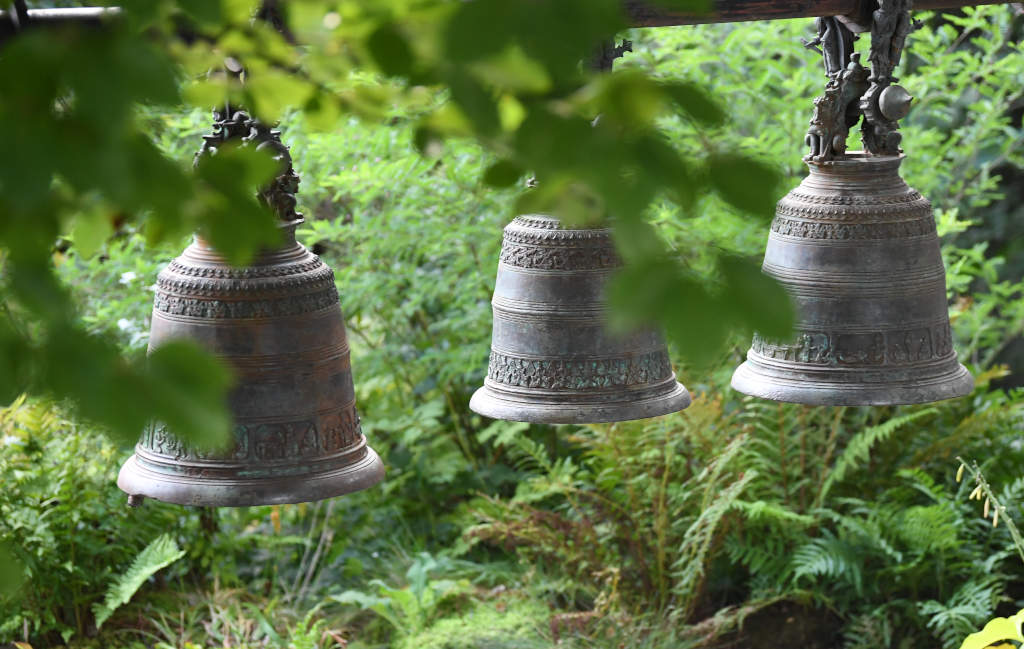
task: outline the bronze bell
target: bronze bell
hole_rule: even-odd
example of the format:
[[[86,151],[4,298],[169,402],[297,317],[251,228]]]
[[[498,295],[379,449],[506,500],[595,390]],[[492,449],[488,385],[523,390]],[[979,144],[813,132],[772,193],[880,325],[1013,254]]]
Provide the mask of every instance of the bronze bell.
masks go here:
[[[136,504],[144,497],[185,505],[234,506],[304,502],[340,495],[373,486],[384,477],[383,465],[360,431],[344,323],[332,270],[295,240],[295,229],[303,220],[294,210],[294,192],[298,182],[277,131],[270,131],[241,112],[220,118],[214,136],[207,136],[206,151],[218,140],[229,139],[234,128],[262,146],[272,146],[288,168],[261,197],[278,211],[285,243],[260,255],[249,267],[233,268],[199,237],[161,272],[157,279],[150,338],[150,350],[173,338],[192,338],[223,359],[234,371],[237,379],[228,403],[235,419],[233,448],[219,452],[203,452],[181,442],[159,423],[149,427],[119,474],[118,485]]]
[[[494,318],[489,366],[484,385],[475,392],[470,403],[471,410],[491,418],[540,423],[592,423],[630,420],[662,415],[682,410],[690,404],[690,396],[674,375],[664,341],[655,331],[647,330],[618,334],[606,327],[606,303],[603,293],[608,276],[621,265],[608,229],[568,229],[546,215],[519,216],[505,228],[492,305]]]
[[[747,360],[733,374],[732,386],[743,393],[774,400],[814,405],[886,405],[928,402],[962,396],[972,391],[973,378],[957,360],[952,343],[943,264],[931,204],[903,181],[898,172],[903,156],[850,152],[841,158],[819,162],[808,160],[810,175],[778,203],[767,245],[763,270],[786,286],[798,313],[797,336],[791,341],[769,341],[755,335]]]

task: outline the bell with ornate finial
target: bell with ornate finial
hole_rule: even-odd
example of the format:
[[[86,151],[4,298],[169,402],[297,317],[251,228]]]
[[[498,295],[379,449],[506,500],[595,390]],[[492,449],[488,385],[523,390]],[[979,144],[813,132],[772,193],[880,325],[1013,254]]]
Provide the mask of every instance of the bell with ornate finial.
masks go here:
[[[118,476],[118,485],[136,505],[145,497],[183,505],[230,506],[294,503],[328,498],[370,487],[384,478],[383,465],[360,430],[344,323],[332,270],[295,240],[295,228],[304,221],[294,208],[298,179],[279,134],[242,112],[215,113],[216,126],[197,159],[227,139],[239,139],[260,149],[269,148],[282,166],[282,173],[260,193],[260,199],[280,216],[283,244],[261,253],[253,263],[243,268],[232,267],[200,237],[158,274],[150,339],[151,350],[172,339],[189,337],[207,348],[232,368],[237,382],[228,399],[234,419],[233,445],[221,452],[206,452],[185,444],[159,423],[149,426]]]
[[[844,51],[843,65],[830,72],[824,95],[817,100],[807,142],[813,147],[806,159],[810,172],[800,185],[779,201],[768,239],[763,270],[787,288],[797,311],[797,334],[790,340],[768,340],[756,335],[745,362],[733,373],[732,386],[740,392],[769,399],[813,405],[890,405],[929,402],[967,395],[973,388],[973,380],[954,352],[947,302],[945,274],[932,208],[928,201],[904,182],[898,171],[903,158],[897,120],[906,115],[912,97],[894,82],[892,73],[910,26],[906,0],[887,0],[873,13],[870,76],[860,65],[856,53]],[[846,153],[844,147],[849,128],[862,118],[863,151]],[[833,43],[822,42],[823,51],[841,49],[843,25],[837,22]]]
[[[664,340],[652,329],[617,334],[606,325],[605,286],[610,275],[621,265],[608,228],[566,228],[556,219],[542,215],[519,216],[505,228],[492,304],[494,317],[490,358],[485,384],[474,393],[469,408],[490,418],[539,423],[591,423],[621,421],[658,416],[682,410],[690,404],[690,396],[674,375]]]

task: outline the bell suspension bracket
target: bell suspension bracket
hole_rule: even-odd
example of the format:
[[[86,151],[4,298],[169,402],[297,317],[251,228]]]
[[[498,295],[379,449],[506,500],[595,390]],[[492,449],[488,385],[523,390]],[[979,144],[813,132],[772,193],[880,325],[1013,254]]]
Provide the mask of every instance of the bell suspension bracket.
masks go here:
[[[862,141],[866,152],[873,155],[899,155],[901,136],[898,121],[908,114],[912,98],[904,88],[895,84],[894,71],[899,62],[908,34],[918,25],[910,19],[911,0],[879,0],[878,7],[870,14],[870,26],[866,27],[845,16],[819,17],[814,21],[819,35],[811,41],[803,40],[804,46],[821,53],[828,80],[823,94],[814,100],[814,109],[805,141],[811,149],[804,159],[813,162],[823,162],[840,158],[845,154],[848,130],[861,120]],[[853,49],[859,33],[870,30],[871,42],[868,58],[870,70],[861,65],[860,54]]]

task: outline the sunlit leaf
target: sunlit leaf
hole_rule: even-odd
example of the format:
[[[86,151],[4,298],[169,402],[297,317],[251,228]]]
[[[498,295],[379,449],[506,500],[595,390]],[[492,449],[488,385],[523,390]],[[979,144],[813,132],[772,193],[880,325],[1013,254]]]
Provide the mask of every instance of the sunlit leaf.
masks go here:
[[[70,235],[78,255],[86,258],[91,257],[98,251],[113,232],[113,227],[108,213],[101,209],[96,208],[83,211],[76,215],[71,230]]]
[[[527,93],[542,93],[551,88],[551,80],[544,66],[526,56],[521,47],[513,45],[508,47],[498,54],[475,62],[469,66],[478,77],[499,88],[512,91]]]
[[[641,130],[650,127],[654,120],[662,111],[665,105],[665,94],[660,86],[647,76],[635,71],[624,71],[603,77],[597,100],[597,107],[601,112],[601,119],[610,119],[620,126],[628,129]]]

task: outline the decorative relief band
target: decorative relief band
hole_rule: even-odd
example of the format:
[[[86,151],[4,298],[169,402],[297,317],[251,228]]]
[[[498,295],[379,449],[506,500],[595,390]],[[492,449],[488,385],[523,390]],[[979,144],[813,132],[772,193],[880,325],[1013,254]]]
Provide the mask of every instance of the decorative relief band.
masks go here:
[[[846,195],[833,193],[813,194],[806,194],[793,189],[783,200],[791,199],[796,202],[801,203],[854,206],[880,206],[903,205],[920,201],[927,203],[923,196],[915,190],[908,188],[905,192],[897,195],[883,196],[876,194],[865,195],[851,194]]]
[[[512,222],[525,227],[558,230],[562,229],[562,225],[558,219],[527,215],[519,215]]]
[[[935,222],[930,213],[926,217],[913,220],[875,223],[841,223],[813,222],[783,217],[784,211],[780,205],[778,216],[771,223],[771,231],[781,235],[818,240],[866,240],[904,238],[932,234],[936,232]]]
[[[863,221],[867,219],[881,219],[890,220],[901,219],[914,220],[932,216],[931,204],[915,191],[898,197],[856,196],[822,196],[791,193],[778,202],[777,207],[777,215],[836,221]]]
[[[491,351],[487,378],[497,383],[518,387],[563,390],[581,390],[644,385],[672,377],[672,369],[668,354],[664,351],[657,351],[628,358],[590,360],[586,361],[542,360],[522,358],[502,354]]]
[[[186,316],[213,319],[245,319],[289,316],[317,311],[339,304],[336,287],[332,283],[329,289],[314,293],[281,297],[276,299],[244,300],[233,301],[189,298],[166,294],[158,290],[154,300],[154,310],[171,315]]]
[[[173,273],[187,276],[220,279],[248,279],[296,275],[309,272],[326,266],[318,257],[314,256],[309,260],[296,263],[282,264],[236,268],[225,266],[200,266],[183,263],[178,258],[171,261],[167,269]]]
[[[531,245],[558,245],[572,247],[603,246],[609,247],[613,246],[607,230],[541,230],[506,229],[504,233],[503,242]]]
[[[507,240],[503,243],[500,255],[500,262],[512,266],[529,269],[556,270],[595,270],[617,268],[621,263],[615,249],[609,246],[597,246],[584,248],[547,246],[535,246],[511,244]]]
[[[320,417],[315,421],[238,425],[234,428],[235,446],[231,450],[219,452],[200,451],[180,440],[160,424],[147,427],[139,444],[141,448],[154,454],[175,460],[236,461],[258,460],[265,461],[314,459],[336,453],[358,444],[362,436],[358,413],[355,406]]]
[[[768,341],[755,333],[751,349],[755,353],[770,359],[829,366],[867,366],[900,365],[946,357],[953,352],[952,335],[948,322],[914,329],[868,333],[802,332],[792,344]]]
[[[299,290],[326,290],[334,285],[333,271],[328,267],[321,264],[315,271],[280,276],[264,275],[261,280],[254,277],[246,280],[227,277],[221,279],[205,278],[199,279],[178,273],[176,269],[169,268],[159,274],[156,282],[158,291],[180,293],[190,296],[203,297],[233,297],[245,292],[267,295],[276,292],[290,293]]]

